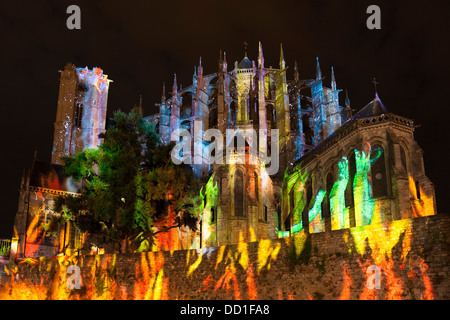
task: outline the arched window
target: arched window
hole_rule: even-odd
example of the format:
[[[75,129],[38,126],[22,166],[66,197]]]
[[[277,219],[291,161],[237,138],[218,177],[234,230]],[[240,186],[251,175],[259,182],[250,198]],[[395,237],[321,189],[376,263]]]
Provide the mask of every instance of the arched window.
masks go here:
[[[303,228],[307,233],[309,230],[309,218],[308,214],[310,207],[312,196],[312,188],[311,181],[310,179],[307,183],[306,192],[306,200],[304,208],[302,215]]]
[[[419,181],[417,181],[415,182],[416,190],[416,197],[419,201],[421,198],[420,185]]]
[[[209,128],[217,128],[218,122],[218,114],[217,107],[215,106],[209,109]]]
[[[295,201],[293,188],[292,188],[289,194],[289,198],[290,204],[289,202],[290,207],[289,208],[290,216],[293,217],[294,215]]]
[[[377,154],[377,151],[381,153],[378,159],[375,160],[371,165],[372,190],[373,198],[376,198],[388,196],[388,187],[387,182],[388,182],[386,170],[386,164],[385,162],[386,158],[384,152],[384,150],[380,144],[376,144],[372,146],[372,156]]]
[[[77,103],[75,117],[75,125],[77,128],[81,128],[83,115],[83,109],[84,111],[83,104],[81,103]]]
[[[182,106],[181,109],[182,110],[186,108],[191,108],[192,106],[192,96],[191,92],[186,92],[182,94],[181,99]]]
[[[326,181],[326,195],[324,200],[322,203],[322,218],[329,218],[331,215],[330,200],[330,196],[334,181],[333,175],[331,172],[327,174]]]
[[[215,207],[212,207],[211,210],[211,223],[215,223],[216,219],[216,216]]]
[[[230,104],[230,110],[229,121],[233,123],[235,123],[237,119],[236,114],[237,114],[236,105],[235,101],[233,99]]]
[[[240,116],[240,120],[243,121],[247,120],[249,113],[250,109],[249,105],[249,94],[248,89],[245,89],[242,95],[241,96]]]
[[[406,156],[406,152],[403,146],[401,144],[400,147],[400,160],[403,167],[405,171],[406,173],[407,171],[407,165]]]
[[[236,170],[235,175],[234,196],[234,202],[235,216],[240,216],[240,217],[244,216],[244,187],[243,172],[240,170]]]
[[[275,129],[276,127],[276,111],[273,105],[272,104],[268,104],[266,108],[266,112],[267,122],[270,122],[271,128],[271,129]]]
[[[302,117],[302,124],[304,136],[304,140],[306,145],[311,146],[313,143],[313,139],[314,133],[311,127],[311,116],[307,114],[304,114]]]

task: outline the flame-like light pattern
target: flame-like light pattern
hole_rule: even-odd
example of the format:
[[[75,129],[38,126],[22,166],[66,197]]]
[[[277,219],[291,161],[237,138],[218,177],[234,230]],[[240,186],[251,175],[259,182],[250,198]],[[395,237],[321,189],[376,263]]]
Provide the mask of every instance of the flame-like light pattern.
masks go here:
[[[287,254],[291,249],[297,258],[304,254],[318,258],[331,252],[312,235],[301,234],[294,237],[249,243],[242,241],[235,245],[193,250],[164,252],[144,252],[133,255],[112,254],[108,255],[43,257],[23,259],[18,265],[13,264],[4,268],[8,275],[1,278],[0,299],[152,299],[201,299],[205,298],[232,299],[316,299],[322,296],[328,299],[400,299],[408,298],[435,299],[435,294],[428,264],[419,254],[412,241],[423,241],[423,235],[414,236],[414,219],[406,219],[388,223],[368,225],[332,232],[332,242],[342,242],[344,246],[339,245],[334,248],[342,255],[338,260],[325,260],[324,267],[334,278],[330,292],[317,293],[314,288],[323,286],[317,260],[303,261],[295,267],[295,273],[286,273],[289,262]],[[66,272],[68,265],[78,265],[81,269],[81,289],[68,289],[67,284],[68,276]],[[380,289],[372,288],[366,285],[371,274],[366,271],[374,264],[380,269]],[[270,290],[266,288],[270,277],[284,275],[279,282],[270,281]],[[423,223],[417,225],[417,232],[421,232]],[[411,280],[415,288],[412,292],[409,288]],[[346,258],[345,249],[351,253]],[[319,249],[312,250],[317,245]]]

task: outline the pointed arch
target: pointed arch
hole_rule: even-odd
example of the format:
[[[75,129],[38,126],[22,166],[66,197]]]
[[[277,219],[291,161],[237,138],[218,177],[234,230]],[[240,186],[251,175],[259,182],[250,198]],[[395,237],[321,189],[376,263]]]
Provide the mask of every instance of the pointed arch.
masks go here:
[[[378,149],[381,153],[378,158],[371,165],[372,192],[372,197],[375,198],[386,197],[389,195],[388,184],[387,167],[386,162],[387,158],[385,155],[385,148],[379,143],[375,143],[372,147],[373,152]]]
[[[326,185],[325,183],[326,189],[326,194],[325,201],[322,202],[322,219],[331,217],[331,212],[330,201],[329,199],[334,182],[334,177],[333,172],[330,171],[327,175],[326,178]]]
[[[275,109],[273,104],[268,104],[266,107],[266,115],[268,124],[270,121],[271,129],[275,129],[276,127],[276,109]]]
[[[309,178],[305,185],[306,192],[305,197],[305,205],[302,214],[302,220],[303,228],[306,233],[309,233],[309,211],[312,204],[311,203],[313,195],[312,183],[312,179],[310,178]]]
[[[234,178],[234,215],[238,217],[243,217],[244,215],[244,177],[243,172],[240,168],[235,171]]]

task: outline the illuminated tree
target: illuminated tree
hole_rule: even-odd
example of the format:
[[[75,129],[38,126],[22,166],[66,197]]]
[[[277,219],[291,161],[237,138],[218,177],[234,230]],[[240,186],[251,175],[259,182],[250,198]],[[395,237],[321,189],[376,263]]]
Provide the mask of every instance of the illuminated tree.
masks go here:
[[[196,231],[198,199],[198,185],[191,171],[185,167],[173,164],[170,155],[173,144],[161,145],[153,124],[148,124],[137,110],[133,109],[130,113],[115,111],[113,124],[99,137],[104,140],[98,149],[88,149],[75,155],[64,158],[65,174],[83,182],[84,187],[79,198],[75,201],[69,197],[59,198],[55,205],[55,211],[69,210],[77,227],[83,232],[102,235],[120,244],[120,252],[141,251],[151,249],[155,234],[185,225]]]

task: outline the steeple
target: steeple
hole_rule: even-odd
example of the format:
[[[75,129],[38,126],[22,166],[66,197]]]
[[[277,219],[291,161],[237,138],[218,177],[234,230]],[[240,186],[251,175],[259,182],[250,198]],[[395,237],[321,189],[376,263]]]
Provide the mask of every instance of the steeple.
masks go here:
[[[219,71],[223,71],[223,67],[222,69],[223,63],[223,53],[221,48],[219,51],[219,62],[218,60],[219,67]]]
[[[322,79],[322,75],[319,62],[319,58],[317,56],[316,58],[316,80],[318,81]]]
[[[259,46],[258,63],[258,68],[264,68],[264,60],[263,53],[262,44],[263,43],[259,42]]]
[[[159,133],[161,140],[166,145],[169,141],[170,136],[169,135],[170,112],[170,111],[169,107],[168,109],[166,103],[166,95],[165,82],[163,82],[162,93],[161,98],[161,102],[160,104],[156,104],[156,106],[159,106],[159,110],[160,118],[158,126],[159,124]]]
[[[172,92],[172,96],[170,112],[170,124],[169,135],[168,134],[169,138],[173,132],[177,129],[179,129],[180,110],[178,97],[177,82],[176,73],[174,73],[174,78]]]
[[[247,41],[245,41],[243,42],[244,48],[244,57],[247,58],[248,58],[247,53],[247,49],[248,45]]]
[[[336,82],[335,80],[334,69],[332,65],[331,70],[331,88],[334,92],[336,89]]]
[[[348,91],[346,88],[345,106],[348,107],[346,106],[350,107],[350,100],[348,96]]]
[[[280,69],[284,69],[285,67],[285,62],[283,50],[282,44],[280,42]]]
[[[350,100],[348,96],[348,91],[346,88],[345,106],[346,107],[342,109],[342,124],[351,118],[352,118],[353,114],[353,110],[350,105]]]
[[[172,92],[172,96],[176,96],[177,92],[177,82],[176,73],[174,73],[174,78]]]
[[[218,93],[223,95],[223,91],[224,73],[224,69],[223,54],[221,48],[219,52],[218,71],[218,76],[219,80],[218,87]]]
[[[202,59],[200,55],[199,62],[199,66],[197,67],[198,75],[200,78],[203,74]]]
[[[295,81],[299,81],[299,75],[297,62],[295,59],[294,66],[294,79]]]
[[[172,91],[172,106],[178,108],[178,89],[176,73],[174,73],[174,77]],[[174,111],[176,114],[176,111],[175,110],[171,110]]]
[[[226,52],[224,52],[223,55],[223,65],[224,71],[226,74],[227,70],[227,65],[226,56]]]

